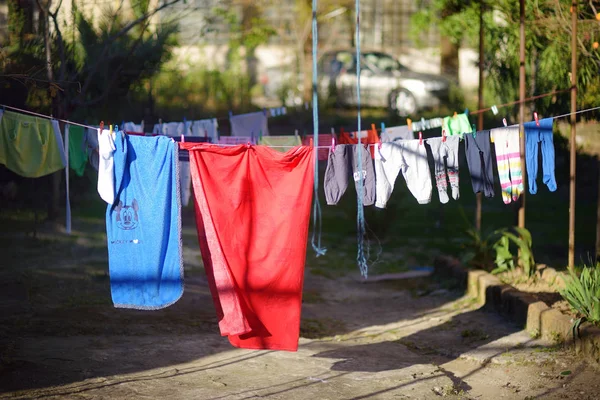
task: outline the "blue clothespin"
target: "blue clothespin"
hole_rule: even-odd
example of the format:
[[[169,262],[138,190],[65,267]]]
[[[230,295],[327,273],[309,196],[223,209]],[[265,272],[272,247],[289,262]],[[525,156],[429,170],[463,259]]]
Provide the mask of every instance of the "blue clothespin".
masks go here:
[[[263,112],[265,116],[267,116],[267,112],[266,108],[263,108]]]
[[[469,114],[469,110],[467,107],[464,112],[467,117]]]

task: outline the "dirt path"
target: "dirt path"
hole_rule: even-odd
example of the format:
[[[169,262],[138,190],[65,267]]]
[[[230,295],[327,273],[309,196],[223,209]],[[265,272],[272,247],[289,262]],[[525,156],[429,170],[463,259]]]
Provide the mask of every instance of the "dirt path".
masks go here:
[[[307,272],[304,295],[302,337],[298,353],[236,350],[219,334],[210,294],[203,275],[193,228],[186,224],[184,235],[186,270],[186,290],[183,299],[168,309],[151,312],[120,310],[112,308],[101,222],[89,222],[74,239],[52,234],[34,242],[12,237],[3,238],[3,267],[0,272],[0,398],[129,399],[133,398],[198,399],[433,399],[441,396],[470,399],[597,399],[600,388],[596,369],[566,351],[538,341],[494,314],[477,309],[471,300],[433,280],[414,280],[403,282],[360,283],[351,278],[328,279]]]

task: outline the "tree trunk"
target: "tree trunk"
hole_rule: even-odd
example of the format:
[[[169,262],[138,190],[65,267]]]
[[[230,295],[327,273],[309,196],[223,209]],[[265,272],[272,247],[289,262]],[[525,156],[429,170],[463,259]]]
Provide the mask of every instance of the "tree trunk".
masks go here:
[[[44,40],[45,47],[46,65],[47,78],[49,82],[49,94],[52,104],[52,114],[59,118],[61,117],[60,113],[61,109],[57,96],[53,91],[52,83],[54,82],[54,77],[52,61],[52,56],[50,32],[49,10],[51,5],[51,0],[48,0],[45,5],[39,4],[43,20]],[[48,220],[53,221],[57,219],[59,213],[60,193],[60,188],[62,173],[61,171],[57,171],[50,176],[50,188],[51,194],[47,206]]]
[[[444,35],[440,35],[441,66],[441,74],[447,77],[457,84],[459,83],[459,45],[452,42],[448,37]]]

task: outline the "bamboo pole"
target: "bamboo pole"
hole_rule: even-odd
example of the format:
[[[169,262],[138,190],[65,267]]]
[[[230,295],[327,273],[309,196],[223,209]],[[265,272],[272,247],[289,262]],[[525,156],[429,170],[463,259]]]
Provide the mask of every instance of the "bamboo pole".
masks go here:
[[[520,153],[522,173],[523,191],[521,194],[518,211],[518,226],[523,229],[525,226],[526,186],[526,174],[525,170],[526,166],[525,159],[525,137],[524,132],[525,110],[524,100],[526,95],[525,90],[525,6],[525,0],[520,0],[520,63],[519,86],[520,99],[519,112],[519,126],[520,148]]]
[[[480,0],[479,30],[479,76],[478,99],[478,108],[479,110],[483,109],[483,88],[484,62],[484,35],[483,14],[484,4],[483,0]],[[482,202],[482,193],[480,192],[476,194],[476,212],[475,223],[477,232],[481,232]],[[478,113],[478,124],[477,128],[479,131],[483,130],[483,113]]]
[[[576,121],[577,79],[577,0],[572,0],[571,12],[572,28],[572,33],[571,42],[572,46],[571,69],[571,112],[570,121],[571,125],[570,138],[570,191],[569,214],[569,240],[568,263],[569,270],[574,268],[575,236],[575,221],[576,179]]]

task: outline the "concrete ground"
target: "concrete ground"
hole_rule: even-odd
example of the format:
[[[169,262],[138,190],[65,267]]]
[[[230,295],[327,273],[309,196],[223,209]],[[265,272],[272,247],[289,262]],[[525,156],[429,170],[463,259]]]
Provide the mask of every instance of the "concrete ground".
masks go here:
[[[214,309],[201,265],[193,228],[188,223],[184,231],[186,286],[184,297],[172,307],[157,311],[116,310],[111,305],[102,223],[78,221],[79,232],[73,237],[40,234],[39,240],[4,237],[0,274],[0,398],[31,399],[50,398],[75,399],[324,399],[436,399],[441,397],[471,399],[600,399],[600,384],[597,367],[575,357],[569,349],[541,342],[495,314],[478,309],[474,302],[447,283],[429,277],[398,281],[361,283],[351,276],[332,279],[311,273],[307,265],[299,352],[254,351],[235,349],[219,334]]]

